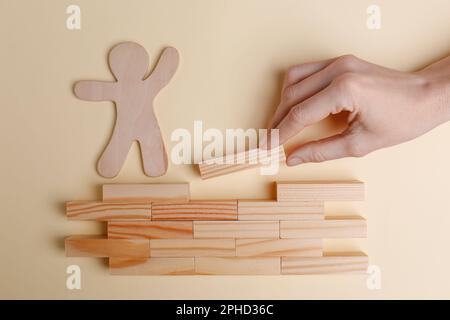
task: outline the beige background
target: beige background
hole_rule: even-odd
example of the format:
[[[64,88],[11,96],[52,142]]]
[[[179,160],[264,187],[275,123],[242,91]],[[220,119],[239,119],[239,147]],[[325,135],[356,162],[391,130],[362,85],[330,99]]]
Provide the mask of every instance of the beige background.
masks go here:
[[[167,145],[171,148],[170,133],[178,127],[192,130],[193,120],[203,120],[205,128],[264,127],[276,105],[282,71],[292,64],[351,53],[376,63],[403,70],[412,70],[450,53],[450,2],[446,0],[411,1],[403,0],[377,1],[382,10],[382,30],[371,31],[366,28],[366,9],[372,0],[296,0],[274,1],[265,0],[115,1],[110,0],[36,1],[0,0],[0,73],[1,114],[0,119],[1,167],[0,298],[282,298],[450,298],[450,204],[449,200],[450,180],[450,124],[444,125],[412,142],[374,153],[362,159],[349,159],[282,169],[277,177],[262,177],[256,170],[202,182],[192,166],[171,166],[166,176],[156,179],[143,175],[137,149],[134,145],[120,176],[112,180],[102,179],[95,170],[96,162],[111,132],[114,118],[114,108],[110,102],[90,103],[77,100],[71,90],[74,81],[81,79],[112,79],[105,56],[112,45],[123,40],[137,41],[147,48],[153,63],[165,45],[174,45],[181,53],[181,66],[173,81],[157,98],[156,107]],[[338,179],[357,178],[367,182],[367,200],[358,204],[331,204],[326,207],[328,213],[359,213],[368,218],[369,238],[363,241],[328,241],[327,249],[362,249],[370,255],[371,263],[380,266],[382,273],[382,290],[372,291],[366,289],[366,276],[222,277],[112,277],[103,260],[65,258],[62,239],[67,235],[81,233],[101,233],[104,229],[95,222],[68,222],[64,215],[64,202],[68,200],[95,199],[100,196],[99,187],[104,182],[165,182],[190,181],[193,198],[258,198],[272,196],[274,179]],[[302,141],[327,135],[340,129],[342,118],[336,118],[304,131],[297,140]],[[77,263],[82,268],[82,291],[70,291],[65,288],[66,266]],[[80,5],[82,12],[82,31],[66,30],[66,7],[72,3]]]

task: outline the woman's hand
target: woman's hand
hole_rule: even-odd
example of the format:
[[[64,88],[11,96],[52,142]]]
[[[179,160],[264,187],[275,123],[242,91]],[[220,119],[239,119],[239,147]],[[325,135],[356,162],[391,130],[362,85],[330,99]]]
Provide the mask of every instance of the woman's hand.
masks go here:
[[[417,72],[405,73],[378,66],[349,55],[329,60],[298,65],[288,70],[284,82],[281,101],[268,128],[279,128],[279,143],[283,144],[307,126],[314,124],[332,114],[349,111],[348,126],[344,132],[328,138],[307,143],[298,147],[288,155],[287,164],[292,166],[308,162],[319,162],[346,157],[361,157],[375,150],[408,141],[419,136],[450,119],[450,56]]]

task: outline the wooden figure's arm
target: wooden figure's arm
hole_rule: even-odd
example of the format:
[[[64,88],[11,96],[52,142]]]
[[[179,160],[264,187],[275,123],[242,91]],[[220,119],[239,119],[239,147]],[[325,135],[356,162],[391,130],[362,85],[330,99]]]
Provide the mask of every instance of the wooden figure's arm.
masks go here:
[[[150,75],[145,81],[149,87],[153,92],[158,93],[161,89],[167,85],[175,73],[178,67],[179,61],[179,56],[178,52],[175,48],[171,47],[166,47],[163,51],[154,69]]]
[[[79,81],[75,84],[74,89],[74,93],[76,97],[83,100],[92,101],[110,101],[114,100],[115,96],[116,88],[116,82],[94,81],[87,80]]]

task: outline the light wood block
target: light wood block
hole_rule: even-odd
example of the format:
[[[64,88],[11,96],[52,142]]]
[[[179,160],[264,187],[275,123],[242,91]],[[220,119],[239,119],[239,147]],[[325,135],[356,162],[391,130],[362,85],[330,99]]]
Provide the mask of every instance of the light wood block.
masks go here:
[[[340,218],[334,217],[332,218],[326,218],[325,220],[309,221],[280,221],[280,237],[283,238],[341,238],[365,238],[367,235],[367,229],[366,220],[360,217],[350,218]]]
[[[209,275],[280,275],[280,257],[252,257],[248,258],[244,257],[232,257],[228,258],[210,257],[195,257],[195,270],[196,274]]]
[[[274,161],[278,162],[282,162],[286,160],[284,149],[282,146],[269,151],[265,150],[261,151],[259,149],[255,149],[239,153],[231,156],[232,162],[227,165],[227,156],[215,159],[211,159],[199,164],[199,170],[202,179],[207,179],[243,170],[264,166]]]
[[[71,236],[65,239],[65,249],[67,257],[118,257],[125,258],[146,257],[150,257],[150,244],[149,240],[141,239],[108,239],[101,236]]]
[[[153,103],[155,97],[169,82],[178,67],[179,55],[175,48],[169,47],[164,49],[157,63],[148,75],[149,55],[141,45],[131,42],[122,42],[113,47],[109,54],[109,66],[117,81],[93,81],[89,80],[79,81],[75,84],[74,93],[80,99],[90,101],[114,101],[116,109],[116,122],[108,144],[104,150],[97,164],[97,170],[103,177],[112,178],[118,174],[134,141],[139,142],[144,172],[149,176],[161,176],[167,171],[168,163],[168,158],[156,116],[154,112]]]
[[[335,255],[319,257],[281,257],[281,272],[285,275],[301,275],[324,274],[339,274],[366,273],[368,266],[368,257],[360,252],[358,255],[349,255],[335,256]]]
[[[192,200],[188,202],[181,204],[153,203],[152,206],[152,220],[237,220],[237,200]]]
[[[286,202],[273,201],[267,200],[238,200],[238,220],[319,220],[324,218],[324,203],[319,201]]]
[[[71,201],[66,203],[66,215],[69,220],[88,220],[105,221],[118,219],[122,220],[126,220],[130,219],[135,220],[151,220],[151,203],[144,203],[114,202],[88,201]]]
[[[364,200],[364,183],[359,181],[302,181],[298,182],[276,182],[277,190],[277,200],[280,201],[360,201]]]
[[[322,239],[236,239],[236,256],[322,256]]]
[[[157,202],[180,203],[188,202],[190,198],[189,183],[175,183],[173,184],[107,184],[103,185],[103,200],[118,202],[123,202],[123,201],[139,203]]]
[[[135,259],[117,258],[110,258],[109,263],[110,273],[114,275],[189,275],[195,273],[195,268],[194,257],[189,258],[152,258],[146,259],[139,258]]]
[[[194,238],[279,238],[279,221],[194,221]]]
[[[182,257],[205,256],[235,256],[235,239],[193,239],[189,240],[185,239],[181,240],[177,239],[160,239],[158,240],[150,240],[150,252],[152,257]]]
[[[130,239],[134,238],[153,239],[193,239],[193,223],[189,221],[116,221],[108,222],[108,237],[111,239]]]

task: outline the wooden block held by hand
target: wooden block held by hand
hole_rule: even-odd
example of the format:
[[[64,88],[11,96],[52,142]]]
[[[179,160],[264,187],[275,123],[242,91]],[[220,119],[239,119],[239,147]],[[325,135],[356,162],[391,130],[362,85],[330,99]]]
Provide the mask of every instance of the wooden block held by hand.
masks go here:
[[[65,249],[67,257],[117,257],[126,258],[149,257],[150,253],[150,244],[149,240],[141,239],[108,239],[102,236],[81,236],[71,236],[65,239]]]
[[[319,201],[286,202],[273,201],[269,200],[238,200],[238,220],[315,220],[319,220],[324,218],[324,203]]]
[[[236,239],[236,256],[322,256],[322,239]]]
[[[195,257],[195,270],[196,274],[209,275],[280,275],[280,257],[228,257],[224,258],[212,257]]]
[[[277,190],[277,200],[280,201],[360,201],[364,200],[364,183],[359,181],[303,181],[299,182],[276,182]]]
[[[361,217],[349,217],[345,218],[331,217],[324,220],[312,221],[280,221],[280,238],[320,238],[324,239],[329,238],[365,238],[367,235],[367,229],[366,220]]]
[[[194,221],[194,238],[279,238],[279,221]]]
[[[284,149],[280,146],[271,150],[264,150],[254,149],[239,153],[235,155],[230,155],[215,159],[207,160],[199,164],[199,170],[202,179],[207,179],[243,170],[253,168],[264,166],[274,162],[282,162],[286,160]],[[227,159],[231,159],[229,163]]]
[[[116,219],[125,220],[131,219],[136,220],[151,220],[151,203],[146,203],[116,202],[86,201],[71,201],[66,203],[66,215],[69,220],[86,220],[107,221]]]
[[[119,202],[123,201],[139,203],[165,202],[166,203],[183,203],[189,201],[190,198],[189,183],[174,183],[160,184],[157,183],[153,184],[103,184],[103,201]]]
[[[159,240],[150,240],[150,251],[152,257],[182,257],[205,256],[235,256],[235,239],[189,239],[191,240],[183,239],[159,239]]]
[[[194,257],[188,258],[133,258],[110,258],[109,261],[110,274],[115,275],[188,275],[195,274],[195,270]]]
[[[237,220],[237,200],[192,200],[182,204],[152,203],[152,220]]]
[[[324,274],[351,274],[356,273],[365,274],[368,267],[368,257],[362,253],[356,253],[358,254],[346,255],[327,255],[327,254],[321,257],[281,257],[281,271],[283,275],[301,275]]]
[[[193,223],[190,221],[117,221],[112,221],[108,223],[108,238],[113,239],[131,239],[135,238],[150,239],[193,239]]]

